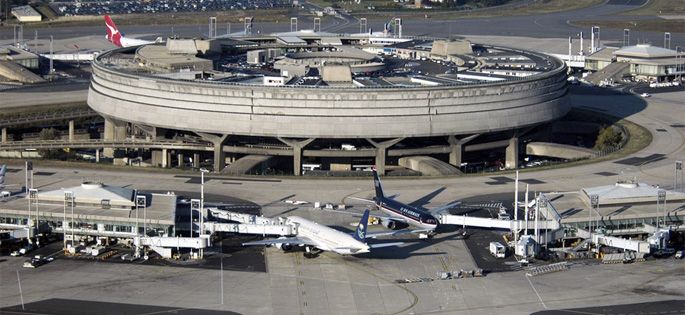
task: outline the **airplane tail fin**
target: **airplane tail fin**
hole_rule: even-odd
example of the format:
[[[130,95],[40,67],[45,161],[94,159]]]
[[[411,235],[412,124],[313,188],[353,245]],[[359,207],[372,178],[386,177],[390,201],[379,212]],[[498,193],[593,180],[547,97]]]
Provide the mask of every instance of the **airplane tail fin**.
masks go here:
[[[365,242],[367,231],[369,219],[369,209],[366,209],[359,223],[355,232],[354,237],[357,240],[361,242]]]
[[[106,35],[107,40],[111,42],[113,44],[119,47],[121,47],[121,34],[118,29],[117,27],[109,15],[105,15],[104,17],[107,30],[107,37]]]
[[[7,171],[7,167],[4,163],[0,168],[0,185],[4,185],[5,183],[5,178]]]
[[[376,195],[376,199],[383,198],[384,196],[381,183],[377,172],[375,168],[375,166],[373,169],[374,183]]]

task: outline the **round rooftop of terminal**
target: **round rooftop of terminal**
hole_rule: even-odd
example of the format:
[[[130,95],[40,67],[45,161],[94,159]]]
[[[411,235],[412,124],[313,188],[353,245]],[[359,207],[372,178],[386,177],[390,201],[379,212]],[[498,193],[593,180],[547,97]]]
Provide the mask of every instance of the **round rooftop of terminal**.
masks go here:
[[[275,34],[246,35],[209,39],[169,39],[165,42],[112,50],[99,55],[93,62],[93,72],[88,98],[89,106],[106,118],[105,139],[121,140],[126,137],[115,129],[125,124],[154,137],[175,132],[174,137],[209,142],[226,153],[282,156],[367,158],[376,156],[376,164],[384,162],[374,149],[391,147],[402,148],[388,151],[388,156],[455,153],[443,144],[460,145],[465,137],[473,146],[465,150],[487,150],[501,146],[519,130],[553,121],[565,115],[571,109],[566,97],[568,90],[565,64],[556,58],[535,52],[450,39],[405,38],[370,34],[345,35],[301,31]]]
[[[478,133],[513,129],[549,121],[562,116],[569,110],[564,97],[567,93],[565,64],[555,58],[538,53],[455,40],[416,39],[354,35],[345,36],[310,32],[290,33],[206,40],[200,39],[169,39],[164,43],[118,49],[101,54],[95,61],[88,102],[91,107],[105,116],[125,121],[160,127],[214,133],[281,137],[338,138],[416,137]]]

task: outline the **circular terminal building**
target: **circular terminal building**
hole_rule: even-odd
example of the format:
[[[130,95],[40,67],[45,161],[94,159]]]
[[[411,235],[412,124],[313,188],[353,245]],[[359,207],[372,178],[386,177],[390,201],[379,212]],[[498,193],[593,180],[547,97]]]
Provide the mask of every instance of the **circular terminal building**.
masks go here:
[[[292,171],[298,176],[304,170],[359,170],[375,164],[382,172],[387,164],[427,163],[448,173],[460,165],[464,154],[472,152],[501,152],[504,167],[517,167],[520,138],[533,127],[560,118],[568,112],[566,67],[562,61],[540,53],[457,40],[384,37],[367,34],[344,35],[303,31],[299,32],[211,39],[169,39],[166,43],[116,49],[99,55],[93,62],[93,74],[88,97],[88,105],[106,118],[105,140],[118,140],[138,136],[150,139],[165,137],[187,142],[211,142],[214,170],[222,170],[228,163],[230,171],[238,173],[262,165],[274,157],[292,157]],[[162,157],[153,151],[153,164],[171,165],[170,159],[178,158],[182,163],[184,151],[174,156],[166,149]],[[194,165],[202,158],[194,151]]]

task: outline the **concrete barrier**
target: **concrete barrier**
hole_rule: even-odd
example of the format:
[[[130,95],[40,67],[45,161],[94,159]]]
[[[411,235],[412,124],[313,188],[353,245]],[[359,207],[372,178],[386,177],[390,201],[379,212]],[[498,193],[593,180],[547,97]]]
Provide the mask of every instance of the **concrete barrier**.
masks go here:
[[[400,166],[419,172],[423,175],[433,176],[448,175],[457,175],[462,173],[457,168],[445,162],[429,156],[413,156],[407,157],[400,158],[398,162]]]
[[[552,157],[571,160],[589,158],[596,156],[597,152],[591,149],[568,145],[562,144],[542,142],[531,142],[526,145],[526,154],[528,155]]]

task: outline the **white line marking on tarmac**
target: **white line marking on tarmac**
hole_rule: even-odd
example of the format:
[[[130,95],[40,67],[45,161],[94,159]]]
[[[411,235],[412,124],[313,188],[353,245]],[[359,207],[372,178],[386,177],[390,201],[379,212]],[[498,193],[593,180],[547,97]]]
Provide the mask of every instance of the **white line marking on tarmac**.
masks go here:
[[[529,277],[527,276],[525,276],[525,277],[529,283],[531,287],[537,296],[542,305],[545,309],[548,309],[540,295],[532,283]]]

